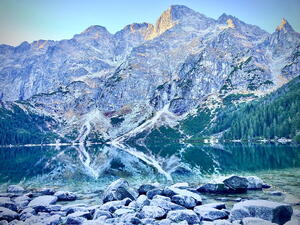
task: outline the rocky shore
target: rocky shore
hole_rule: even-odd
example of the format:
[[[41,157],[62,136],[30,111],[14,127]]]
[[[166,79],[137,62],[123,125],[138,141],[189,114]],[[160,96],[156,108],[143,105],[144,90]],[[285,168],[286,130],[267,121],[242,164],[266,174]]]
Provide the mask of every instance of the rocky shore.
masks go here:
[[[207,225],[212,224],[219,225],[242,224],[244,225],[297,224],[297,221],[291,221],[293,210],[292,206],[282,203],[260,199],[248,199],[238,198],[239,194],[245,193],[249,190],[254,190],[261,191],[265,188],[271,188],[258,177],[249,177],[231,176],[219,183],[208,183],[198,187],[193,187],[186,183],[177,183],[170,186],[164,186],[155,183],[151,184],[144,184],[135,188],[131,187],[127,181],[123,179],[119,179],[110,184],[100,196],[102,204],[95,205],[79,204],[72,204],[78,197],[76,193],[64,191],[57,191],[51,188],[46,188],[38,190],[26,190],[22,187],[17,185],[12,185],[7,188],[7,192],[0,194],[0,225],[20,225],[45,224],[49,225],[64,224],[82,224],[86,225],[107,224],[118,224],[122,225],[141,224],[157,225],[186,224],[200,224]],[[238,195],[233,206],[228,207],[227,203],[222,202],[227,194]],[[219,201],[211,202],[207,202],[206,195],[219,195]]]

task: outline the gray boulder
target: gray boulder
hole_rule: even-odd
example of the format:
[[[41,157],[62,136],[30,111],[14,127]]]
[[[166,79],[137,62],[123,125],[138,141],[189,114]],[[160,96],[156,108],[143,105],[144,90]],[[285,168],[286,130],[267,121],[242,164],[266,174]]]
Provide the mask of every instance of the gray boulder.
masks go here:
[[[198,204],[198,205],[202,203],[202,199],[200,195],[191,191],[187,190],[174,187],[168,187],[164,189],[164,195],[169,196],[167,197],[171,197],[175,195],[178,195],[191,197],[195,199],[197,204]]]
[[[104,216],[104,217],[108,218],[112,218],[112,214],[110,212],[98,209],[96,209],[93,215],[93,220],[95,220],[99,218]]]
[[[9,222],[15,219],[18,219],[18,214],[15,212],[7,208],[1,207],[0,208],[0,220],[5,220]]]
[[[232,209],[229,217],[231,221],[238,220],[242,220],[243,218],[250,217],[255,217],[275,223],[279,224],[283,224],[291,219],[291,215],[293,214],[293,210],[292,207],[286,204],[263,200],[249,200],[238,203],[236,203]]]
[[[182,222],[180,221],[185,221],[189,224],[195,224],[200,222],[200,220],[198,216],[195,212],[191,210],[186,209],[184,210],[176,210],[168,212],[167,217],[167,219],[169,219],[174,222],[177,223]]]
[[[200,206],[196,206],[194,209],[195,212],[204,220],[208,221],[212,221],[220,219],[226,219],[228,218],[228,214],[225,212],[224,211],[213,208],[206,207]]]
[[[192,197],[191,196],[179,195],[175,195],[171,197],[172,202],[173,202],[179,205],[184,206],[184,207],[189,209],[193,208],[197,205],[197,201]]]
[[[149,199],[153,199],[153,197],[157,195],[161,195],[163,192],[163,190],[159,188],[154,188],[156,189],[153,189],[147,192],[147,194],[146,194]]]
[[[33,209],[37,212],[49,212],[48,206],[56,203],[57,201],[57,197],[55,196],[45,195],[47,196],[40,196],[34,199],[29,202],[28,207],[34,208]]]
[[[87,221],[88,220],[83,217],[70,217],[68,216],[66,220],[65,224],[70,225],[80,225]]]
[[[68,217],[76,218],[79,217],[85,218],[89,220],[93,219],[92,218],[92,216],[90,212],[88,211],[78,211],[73,213],[72,213],[67,216]]]
[[[248,180],[246,178],[238,176],[231,176],[223,181],[224,184],[228,187],[229,187],[229,192],[234,193],[245,193],[247,191],[248,185]]]
[[[162,208],[166,211],[169,212],[167,211],[178,210],[182,210],[186,208],[182,206],[166,200],[162,199],[157,198],[159,199],[154,199],[150,202],[150,206],[157,206]]]
[[[104,192],[103,197],[103,203],[110,202],[108,201],[121,200],[126,198],[130,198],[132,200],[133,200],[137,197],[137,193],[130,189],[129,184],[126,180],[122,179],[119,179],[110,184],[106,191]]]
[[[157,188],[160,186],[157,184],[143,184],[138,188],[138,192],[140,195],[144,194],[144,195],[149,191]]]
[[[15,203],[11,201],[11,199],[7,197],[0,197],[0,207],[4,207],[14,211],[17,211],[17,207]]]
[[[54,195],[55,194],[55,190],[52,188],[44,188],[40,190],[39,189],[39,193],[41,193],[43,195]]]
[[[123,207],[124,206],[128,206],[131,201],[131,199],[127,198],[126,199],[113,201],[108,202],[104,203],[101,207],[100,205],[100,209],[106,211],[113,212],[118,209]]]
[[[77,198],[76,194],[75,194],[71,192],[63,191],[59,191],[54,194],[57,198],[58,201],[73,201],[77,199]]]
[[[164,217],[166,215],[166,211],[162,208],[158,206],[144,206],[141,211],[141,214],[142,218],[151,218],[158,219]]]
[[[9,185],[7,189],[7,192],[12,193],[22,193],[26,190],[24,188],[18,185]]]
[[[134,211],[135,213],[134,208],[126,206],[124,207],[122,207],[116,210],[115,209],[114,216],[119,217],[125,214],[134,213]]]
[[[255,176],[247,176],[246,178],[248,182],[247,187],[247,189],[252,190],[262,190],[264,183],[259,177]]]
[[[213,208],[221,210],[222,209],[226,209],[226,207],[225,203],[215,202],[216,203],[211,203],[205,204],[201,206],[198,207],[206,207]]]

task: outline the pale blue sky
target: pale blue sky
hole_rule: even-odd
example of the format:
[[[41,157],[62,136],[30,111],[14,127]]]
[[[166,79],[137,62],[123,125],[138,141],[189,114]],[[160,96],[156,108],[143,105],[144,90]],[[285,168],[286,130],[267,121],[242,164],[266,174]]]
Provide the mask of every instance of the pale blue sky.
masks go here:
[[[185,5],[208,16],[216,19],[224,12],[235,16],[247,23],[254,24],[259,26],[269,32],[273,32],[280,21],[282,17],[286,18],[296,31],[300,32],[300,0],[149,0],[147,1],[139,0],[38,0],[0,0],[0,43],[13,45],[17,45],[24,41],[32,42],[33,40],[44,39],[49,39],[56,40],[72,38],[74,34],[79,33],[91,25],[101,25],[106,27],[111,33],[115,33],[126,25],[135,22],[145,22],[154,23],[161,13],[171,5],[178,4]]]

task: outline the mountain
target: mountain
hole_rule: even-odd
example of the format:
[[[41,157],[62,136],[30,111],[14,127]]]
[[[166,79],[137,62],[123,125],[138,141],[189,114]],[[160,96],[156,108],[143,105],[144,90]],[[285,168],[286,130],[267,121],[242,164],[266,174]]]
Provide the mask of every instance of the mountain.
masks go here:
[[[0,98],[3,109],[13,112],[7,105],[16,105],[28,115],[46,116],[52,119],[56,124],[52,131],[57,135],[70,140],[82,142],[93,139],[109,140],[115,143],[119,143],[152,128],[164,125],[172,127],[189,117],[207,103],[214,108],[229,95],[238,94],[260,97],[273,91],[299,75],[300,67],[299,58],[300,34],[294,31],[288,22],[284,19],[275,31],[270,34],[256,26],[244,23],[234,16],[223,14],[216,20],[208,17],[185,6],[173,5],[162,14],[154,25],[146,23],[128,25],[113,35],[102,26],[92,26],[68,40],[54,41],[41,40],[30,43],[25,42],[16,47],[0,44]],[[250,96],[247,101],[254,100]],[[44,128],[40,131],[47,132]]]

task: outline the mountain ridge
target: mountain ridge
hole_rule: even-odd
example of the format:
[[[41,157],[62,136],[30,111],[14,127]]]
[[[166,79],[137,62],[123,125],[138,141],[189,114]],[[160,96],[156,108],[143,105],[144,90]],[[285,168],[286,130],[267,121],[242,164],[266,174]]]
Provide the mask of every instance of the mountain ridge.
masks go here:
[[[159,17],[155,26],[145,23],[128,25],[114,34],[109,33],[103,26],[91,26],[81,33],[68,40],[54,41],[41,40],[30,43],[25,42],[16,47],[0,45],[0,101],[22,101],[25,108],[35,113],[49,115],[54,118],[60,126],[56,130],[60,136],[68,136],[72,133],[74,139],[84,141],[89,138],[89,134],[94,133],[106,139],[114,139],[122,136],[137,128],[157,115],[170,118],[175,122],[195,110],[206,97],[218,93],[224,96],[234,93],[253,93],[261,95],[271,92],[298,75],[300,70],[299,53],[300,34],[293,30],[285,28],[287,21],[282,28],[270,34],[256,26],[247,24],[232,16],[224,14],[215,20],[184,6],[172,6]],[[166,114],[161,110],[167,110]]]

